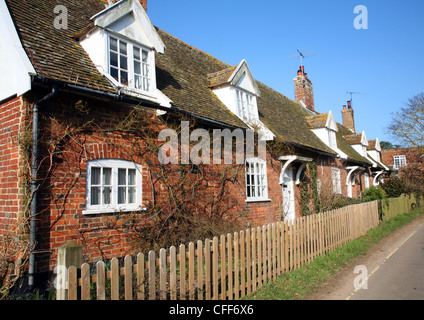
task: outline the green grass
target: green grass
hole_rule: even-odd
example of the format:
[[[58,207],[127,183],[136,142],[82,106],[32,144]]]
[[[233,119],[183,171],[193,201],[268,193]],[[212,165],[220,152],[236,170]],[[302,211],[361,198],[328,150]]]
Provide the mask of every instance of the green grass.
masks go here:
[[[300,268],[281,275],[276,281],[265,286],[251,295],[244,299],[259,300],[297,300],[302,299],[314,292],[332,276],[354,262],[359,258],[364,256],[372,246],[396,230],[410,222],[416,218],[424,214],[423,209],[417,209],[408,213],[399,215],[387,222],[384,222],[379,226],[371,230],[365,235],[342,246],[324,255],[318,257],[311,263]]]

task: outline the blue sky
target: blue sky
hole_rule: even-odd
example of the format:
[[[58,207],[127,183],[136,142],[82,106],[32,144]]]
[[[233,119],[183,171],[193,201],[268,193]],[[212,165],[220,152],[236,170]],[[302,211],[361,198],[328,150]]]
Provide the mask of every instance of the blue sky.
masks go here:
[[[346,91],[363,93],[353,95],[353,107],[355,114],[356,132],[365,131],[368,139],[396,142],[386,132],[385,128],[391,122],[391,113],[397,111],[410,98],[424,90],[424,18],[424,0],[406,0],[402,1],[388,0],[305,0],[301,1],[269,0],[256,1],[248,0],[149,0],[147,12],[153,24],[189,44],[212,55],[228,64],[237,65],[243,58],[247,61],[254,77],[258,80],[294,100],[293,80],[300,64],[299,59],[290,57],[297,48],[306,48],[314,54],[304,60],[305,70],[313,83],[316,110],[323,113],[332,110],[337,122],[341,122],[341,109],[350,98]],[[354,29],[354,20],[358,15],[353,12],[356,5],[365,5],[368,11],[368,29]]]

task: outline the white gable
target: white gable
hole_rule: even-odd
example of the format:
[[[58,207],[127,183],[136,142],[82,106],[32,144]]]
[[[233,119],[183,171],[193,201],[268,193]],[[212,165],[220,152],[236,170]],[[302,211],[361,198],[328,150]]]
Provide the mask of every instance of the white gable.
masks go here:
[[[15,95],[20,96],[31,89],[31,76],[36,74],[35,70],[32,65],[22,46],[18,35],[8,9],[4,0],[0,0],[0,67],[0,101]]]
[[[368,146],[368,141],[365,133],[363,130],[361,140],[361,144],[364,146]]]
[[[165,46],[159,35],[147,15],[139,0],[123,0],[102,11],[91,18],[94,22],[94,25],[100,28],[115,32],[123,36],[148,47],[153,48],[160,53],[164,53]]]
[[[331,110],[328,113],[327,119],[325,127],[332,130],[337,132],[338,131],[337,124],[334,118],[334,116]]]
[[[249,92],[256,96],[260,96],[260,92],[258,87],[257,87],[256,83],[248,66],[246,60],[243,59],[239,65],[237,67],[231,76],[230,75],[229,81],[231,85],[238,87]]]
[[[381,147],[379,141],[379,140],[380,139],[376,138],[375,146],[375,150],[376,150],[380,152],[381,152]]]

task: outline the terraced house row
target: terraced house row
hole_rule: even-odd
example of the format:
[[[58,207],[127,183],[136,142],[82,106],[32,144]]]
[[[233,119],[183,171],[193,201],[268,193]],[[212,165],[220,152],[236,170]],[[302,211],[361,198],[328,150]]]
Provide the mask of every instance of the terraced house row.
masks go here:
[[[7,233],[29,217],[30,225],[26,231],[31,241],[30,274],[53,270],[57,257],[57,248],[70,241],[84,245],[84,258],[89,262],[139,251],[136,242],[153,228],[178,227],[178,220],[169,225],[170,217],[185,208],[184,213],[194,219],[199,215],[214,216],[224,220],[236,219],[246,227],[295,218],[319,209],[315,199],[319,193],[328,192],[356,199],[369,186],[377,185],[388,169],[380,160],[379,139],[368,140],[364,131],[356,131],[352,106],[341,108],[343,123],[336,123],[332,110],[322,113],[315,109],[312,83],[303,66],[284,77],[294,77],[295,101],[255,79],[241,51],[239,65],[233,66],[187,44],[152,24],[147,14],[147,1],[125,0],[115,2],[96,0],[78,1],[0,0],[0,15],[2,72],[0,78],[0,233]],[[181,121],[189,121],[191,131],[197,128],[245,133],[254,130],[266,144],[266,158],[254,154],[244,158],[242,165],[221,163],[183,165],[179,164],[160,165],[158,158],[158,148],[165,143],[158,135],[165,129],[181,130]],[[60,14],[66,14],[66,29],[61,27]]]

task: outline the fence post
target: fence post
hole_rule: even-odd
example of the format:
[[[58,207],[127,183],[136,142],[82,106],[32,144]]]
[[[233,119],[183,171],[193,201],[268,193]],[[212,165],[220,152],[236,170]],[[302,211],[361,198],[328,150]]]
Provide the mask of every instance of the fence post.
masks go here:
[[[68,269],[71,265],[77,268],[81,268],[82,262],[82,245],[70,241],[66,243],[58,248],[58,260],[56,270],[57,275],[56,280],[56,300],[68,300],[68,290],[66,285],[68,278]]]

